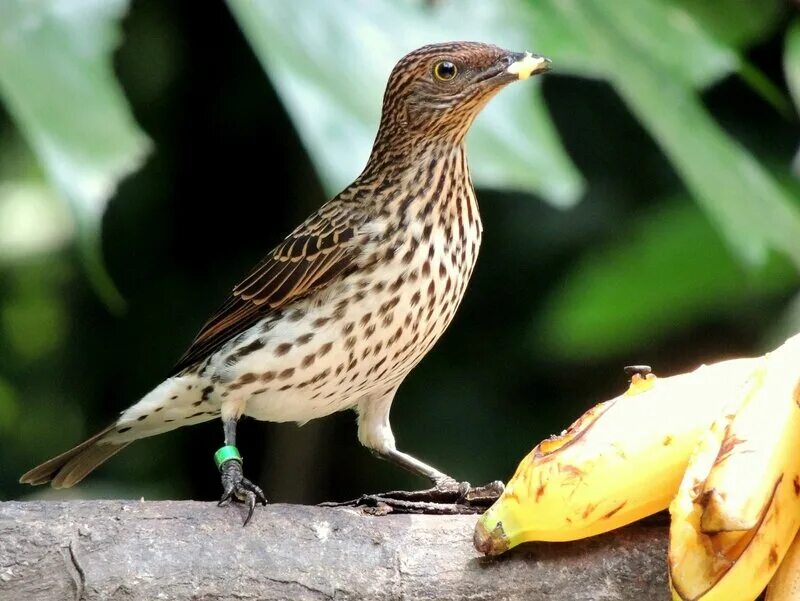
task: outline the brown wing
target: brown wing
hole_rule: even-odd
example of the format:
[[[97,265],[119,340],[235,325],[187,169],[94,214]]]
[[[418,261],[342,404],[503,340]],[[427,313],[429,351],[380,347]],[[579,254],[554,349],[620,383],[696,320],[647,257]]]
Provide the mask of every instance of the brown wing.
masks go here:
[[[236,287],[230,297],[202,328],[189,348],[172,371],[173,375],[200,361],[218,349],[229,340],[250,327],[270,313],[292,301],[324,287],[353,267],[358,251],[354,240],[356,229],[365,220],[354,213],[352,207],[334,201],[324,206],[293,232]]]

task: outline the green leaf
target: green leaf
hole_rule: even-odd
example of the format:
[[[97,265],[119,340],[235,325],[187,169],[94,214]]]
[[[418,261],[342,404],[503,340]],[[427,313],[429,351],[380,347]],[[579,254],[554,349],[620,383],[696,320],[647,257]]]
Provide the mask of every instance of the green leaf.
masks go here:
[[[788,30],[786,35],[784,57],[784,71],[789,90],[798,112],[800,114],[800,18],[795,18]]]
[[[759,298],[794,288],[800,281],[788,262],[773,255],[760,270],[743,270],[726,250],[722,241],[701,212],[684,197],[663,203],[662,207],[632,220],[626,237],[604,249],[593,248],[565,277],[562,286],[548,299],[534,330],[535,344],[538,351],[573,360],[585,360],[629,352],[667,335],[674,334],[705,316],[723,313],[738,314]]]
[[[51,183],[70,204],[77,223],[81,248],[90,278],[111,308],[119,308],[123,302],[102,265],[99,227],[106,204],[121,178],[138,168],[150,143],[135,124],[112,69],[111,54],[118,40],[118,23],[127,6],[127,0],[4,0],[0,5],[0,93],[12,116],[40,161]]]
[[[707,112],[693,88],[704,86],[739,64],[736,54],[706,35],[689,14],[679,7],[655,0],[629,0],[622,5],[608,0],[552,0],[529,4],[540,51],[552,54],[554,62],[578,73],[591,74],[609,80],[659,144],[701,206],[718,226],[733,250],[751,264],[761,264],[770,249],[776,249],[792,258],[796,265],[800,265],[800,211],[784,189],[776,183],[755,158],[726,134]],[[576,53],[573,43],[581,50]]]
[[[555,71],[606,79],[617,72],[624,74],[627,64],[645,58],[653,63],[662,77],[677,79],[682,85],[703,88],[736,70],[739,64],[737,52],[707,34],[692,13],[673,3],[659,0],[627,0],[623,4],[612,0],[528,0],[526,4],[526,23],[533,34],[537,50],[553,58]],[[623,48],[616,40],[622,33],[628,47]]]
[[[800,18],[796,18],[787,31],[786,38],[784,56],[784,70],[787,83],[798,114],[800,114]],[[795,174],[800,175],[800,150],[794,157],[793,166]]]
[[[526,29],[515,18],[521,6],[518,0],[427,3],[407,0],[363,0],[344,3],[303,0],[273,2],[262,0],[228,0],[228,4],[281,97],[329,193],[337,192],[355,178],[366,161],[378,125],[383,89],[393,64],[405,53],[423,44],[452,39],[488,40],[512,49],[532,49]],[[476,184],[536,192],[558,206],[568,206],[578,201],[584,183],[566,155],[545,109],[538,81],[512,86],[492,101],[474,125],[468,142]],[[384,33],[391,26],[392,35]]]
[[[741,47],[762,40],[779,22],[785,7],[784,0],[717,0],[713,2],[706,0],[672,0],[672,3],[680,6],[692,15],[702,29],[726,45]]]

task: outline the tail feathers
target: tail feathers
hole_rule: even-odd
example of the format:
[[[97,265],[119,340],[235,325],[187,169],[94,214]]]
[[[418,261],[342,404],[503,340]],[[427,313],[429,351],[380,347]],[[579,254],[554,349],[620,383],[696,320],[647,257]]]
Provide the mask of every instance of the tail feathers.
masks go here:
[[[78,483],[86,476],[112,456],[126,447],[131,442],[126,442],[119,444],[109,443],[103,439],[114,429],[113,424],[75,447],[30,470],[20,478],[20,482],[35,485],[39,485],[50,482],[54,488],[68,488]]]

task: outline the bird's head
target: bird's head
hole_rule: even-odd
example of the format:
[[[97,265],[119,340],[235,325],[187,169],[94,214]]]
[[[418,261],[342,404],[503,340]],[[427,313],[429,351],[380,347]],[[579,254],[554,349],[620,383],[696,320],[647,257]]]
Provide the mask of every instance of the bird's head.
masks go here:
[[[405,55],[392,70],[385,92],[381,128],[400,128],[417,137],[447,138],[460,141],[476,116],[491,97],[507,84],[548,70],[551,62],[546,58],[528,53],[511,52],[489,44],[470,42],[452,42],[425,46]]]

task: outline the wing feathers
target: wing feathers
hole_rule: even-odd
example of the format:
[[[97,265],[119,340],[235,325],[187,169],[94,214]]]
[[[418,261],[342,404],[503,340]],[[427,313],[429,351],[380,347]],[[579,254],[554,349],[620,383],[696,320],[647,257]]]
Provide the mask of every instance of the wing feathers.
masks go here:
[[[331,201],[287,237],[280,245],[234,288],[231,296],[203,327],[188,350],[173,370],[173,375],[200,361],[264,317],[294,300],[327,286],[353,266],[358,253],[356,232],[366,221],[366,216],[351,205],[345,205],[339,201]]]

